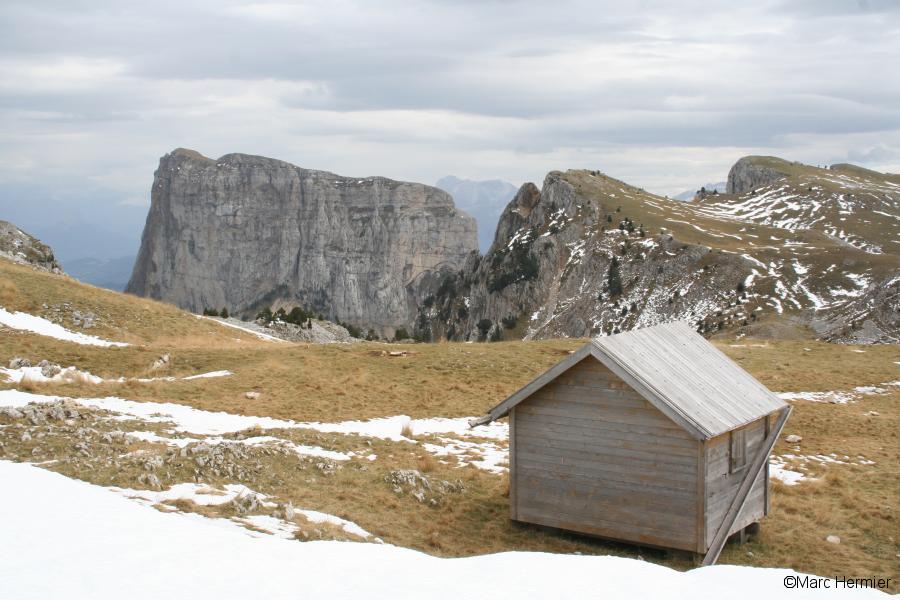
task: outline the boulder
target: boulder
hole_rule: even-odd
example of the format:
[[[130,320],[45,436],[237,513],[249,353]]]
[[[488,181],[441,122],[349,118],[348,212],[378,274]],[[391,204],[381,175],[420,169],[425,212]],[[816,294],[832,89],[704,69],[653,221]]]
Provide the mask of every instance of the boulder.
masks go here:
[[[9,368],[14,370],[16,369],[30,367],[32,362],[26,358],[19,357],[15,357],[9,361]]]

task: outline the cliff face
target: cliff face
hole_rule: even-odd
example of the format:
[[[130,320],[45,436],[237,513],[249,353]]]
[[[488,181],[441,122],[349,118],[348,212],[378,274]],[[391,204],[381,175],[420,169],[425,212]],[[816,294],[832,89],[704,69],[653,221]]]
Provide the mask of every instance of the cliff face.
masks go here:
[[[771,157],[748,156],[740,159],[730,169],[727,180],[726,194],[742,194],[773,183],[785,177],[785,169],[778,168],[789,164],[785,161]]]
[[[475,221],[455,208],[450,196],[436,188],[377,177],[348,178],[321,171],[303,169],[278,160],[232,153],[213,161],[193,151],[179,149],[161,158],[153,185],[150,208],[139,254],[126,292],[161,299],[193,311],[226,307],[233,313],[254,311],[265,304],[299,304],[327,316],[386,334],[413,323],[422,286],[429,286],[442,271],[459,269],[468,254],[477,249]]]

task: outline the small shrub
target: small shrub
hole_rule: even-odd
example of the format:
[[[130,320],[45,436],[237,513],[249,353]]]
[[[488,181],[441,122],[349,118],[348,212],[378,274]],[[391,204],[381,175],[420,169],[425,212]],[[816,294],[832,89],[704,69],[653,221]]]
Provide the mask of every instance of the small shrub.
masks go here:
[[[484,339],[492,327],[494,323],[489,319],[485,318],[480,320],[479,320],[476,326],[479,331],[481,339]]]
[[[438,464],[434,457],[430,454],[427,454],[420,457],[417,461],[417,466],[419,471],[423,473],[428,473],[432,472],[437,468]]]
[[[451,275],[447,275],[443,280],[437,292],[437,297],[453,297],[456,293],[456,278]]]
[[[405,328],[401,327],[396,330],[395,333],[394,338],[396,341],[405,340],[410,338],[409,334]]]

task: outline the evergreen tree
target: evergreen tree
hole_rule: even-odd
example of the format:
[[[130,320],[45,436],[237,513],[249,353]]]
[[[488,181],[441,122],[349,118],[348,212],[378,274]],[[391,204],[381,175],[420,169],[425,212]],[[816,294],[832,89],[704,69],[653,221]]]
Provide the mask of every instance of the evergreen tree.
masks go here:
[[[226,319],[229,318],[229,314],[227,308],[223,307],[220,313],[221,317]]]
[[[622,291],[622,284],[620,275],[618,258],[614,256],[611,261],[608,276],[608,287],[611,298],[621,295]]]

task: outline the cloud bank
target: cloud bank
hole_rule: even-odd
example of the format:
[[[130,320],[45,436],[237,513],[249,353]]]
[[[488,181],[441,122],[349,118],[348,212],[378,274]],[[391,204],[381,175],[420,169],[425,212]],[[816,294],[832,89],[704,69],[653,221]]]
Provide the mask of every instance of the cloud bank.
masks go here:
[[[0,196],[38,182],[48,195],[81,186],[126,204],[146,204],[157,157],[181,145],[214,157],[233,151],[260,154],[353,176],[380,175],[429,183],[448,173],[470,178],[538,182],[551,169],[593,168],[659,193],[673,194],[706,181],[723,180],[729,166],[743,154],[762,153],[818,164],[853,161],[882,170],[900,171],[900,22],[900,3],[875,1],[644,2],[419,1],[236,2],[228,1],[134,2],[6,0],[0,10]]]

